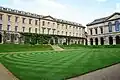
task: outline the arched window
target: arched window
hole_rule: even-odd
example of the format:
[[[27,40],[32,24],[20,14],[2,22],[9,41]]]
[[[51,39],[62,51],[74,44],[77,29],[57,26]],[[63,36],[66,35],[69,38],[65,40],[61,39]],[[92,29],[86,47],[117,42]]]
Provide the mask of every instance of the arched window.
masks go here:
[[[108,24],[109,32],[112,32],[112,23],[110,21]]]
[[[119,31],[119,27],[120,25],[119,21],[115,21],[115,31]]]

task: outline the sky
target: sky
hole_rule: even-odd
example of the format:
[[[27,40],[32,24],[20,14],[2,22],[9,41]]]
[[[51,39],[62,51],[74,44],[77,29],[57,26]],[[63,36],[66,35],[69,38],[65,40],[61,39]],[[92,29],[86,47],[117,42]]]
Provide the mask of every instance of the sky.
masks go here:
[[[36,13],[40,15],[44,15],[46,16],[51,15],[53,17],[60,19],[76,22],[81,24],[85,26],[87,24],[91,22],[95,19],[105,17],[111,15],[115,12],[120,12],[120,0],[0,0],[0,6],[11,8],[33,13]]]

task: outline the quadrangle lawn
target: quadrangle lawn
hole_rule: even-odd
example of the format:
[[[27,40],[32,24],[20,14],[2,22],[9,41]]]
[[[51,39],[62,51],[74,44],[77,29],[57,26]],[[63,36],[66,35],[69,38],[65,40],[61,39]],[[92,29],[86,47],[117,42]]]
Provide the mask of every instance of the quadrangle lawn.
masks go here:
[[[80,75],[91,71],[111,65],[115,63],[119,63],[120,61],[120,49],[118,48],[105,48],[101,49],[99,48],[95,49],[81,48],[82,49],[74,50],[67,50],[59,52],[53,51],[45,52],[41,52],[25,53],[7,54],[0,54],[0,62],[6,66],[11,72],[21,80],[64,80],[68,78]]]

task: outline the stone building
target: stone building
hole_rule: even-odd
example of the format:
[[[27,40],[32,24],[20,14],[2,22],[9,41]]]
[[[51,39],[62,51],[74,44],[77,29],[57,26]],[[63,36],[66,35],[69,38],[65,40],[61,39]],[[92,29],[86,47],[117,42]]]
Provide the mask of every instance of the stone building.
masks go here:
[[[87,25],[88,36],[87,37],[88,45],[113,45],[120,44],[120,13],[117,13],[117,12],[107,17],[102,18],[94,20],[94,21],[88,24]]]
[[[54,18],[51,16],[45,16],[32,13],[21,11],[13,9],[2,7],[0,7],[0,43],[15,43],[17,44],[22,42],[23,43],[24,43],[24,39],[21,39],[21,34],[19,33],[31,33],[44,34],[53,36],[52,38],[55,45],[55,38],[57,38],[57,43],[60,44],[66,43],[67,44],[84,44],[85,42],[85,27],[78,23],[73,22],[60,19]]]

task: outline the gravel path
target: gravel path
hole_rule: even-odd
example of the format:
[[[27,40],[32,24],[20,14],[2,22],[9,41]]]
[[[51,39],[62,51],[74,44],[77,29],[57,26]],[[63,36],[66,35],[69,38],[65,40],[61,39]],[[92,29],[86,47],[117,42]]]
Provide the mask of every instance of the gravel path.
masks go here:
[[[10,72],[0,63],[0,80],[19,80]]]
[[[93,72],[80,76],[73,78],[67,80],[120,80],[120,64],[115,64],[117,65],[114,65],[110,67],[99,70]]]

